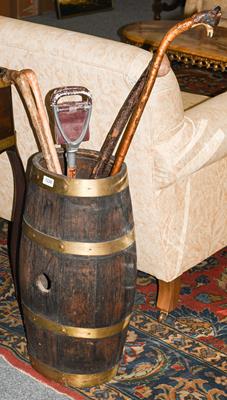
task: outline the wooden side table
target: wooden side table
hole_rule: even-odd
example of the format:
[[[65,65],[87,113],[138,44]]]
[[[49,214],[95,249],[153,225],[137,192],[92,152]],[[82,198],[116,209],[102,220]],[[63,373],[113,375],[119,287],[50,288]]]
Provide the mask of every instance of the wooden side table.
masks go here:
[[[227,54],[226,50],[227,46],[227,29],[222,27],[216,27],[214,33],[214,38],[209,38],[207,37],[203,27],[198,27],[182,34],[172,42],[168,49],[168,55],[170,59],[187,64],[195,65],[202,68],[226,71],[227,69]],[[122,40],[123,41],[147,49],[156,49],[164,35],[177,21],[167,20],[163,21],[144,21],[123,26],[118,32]]]
[[[6,151],[8,157],[11,165],[14,179],[14,197],[13,204],[12,223],[9,232],[9,252],[11,268],[16,292],[18,295],[18,259],[20,235],[20,231],[22,216],[24,202],[25,188],[25,175],[24,170],[16,145],[16,138],[14,128],[13,112],[12,103],[11,86],[4,86],[3,84],[0,88],[0,154]]]

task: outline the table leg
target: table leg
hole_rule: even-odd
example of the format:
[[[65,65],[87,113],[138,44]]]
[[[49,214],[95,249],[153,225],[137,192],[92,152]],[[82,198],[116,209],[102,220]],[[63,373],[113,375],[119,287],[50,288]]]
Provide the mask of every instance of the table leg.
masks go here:
[[[160,0],[154,0],[153,3],[152,8],[154,15],[154,19],[156,20],[160,20],[161,18],[161,12],[164,11],[171,11],[175,9],[180,5],[184,6],[185,2],[184,0],[174,0],[169,4]]]

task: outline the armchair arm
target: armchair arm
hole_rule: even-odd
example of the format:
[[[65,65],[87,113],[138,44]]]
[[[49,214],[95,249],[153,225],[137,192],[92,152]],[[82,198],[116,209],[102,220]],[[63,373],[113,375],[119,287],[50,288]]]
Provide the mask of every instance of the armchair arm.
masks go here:
[[[210,99],[201,104],[196,106],[185,112],[185,116],[191,119],[195,127],[196,131],[200,134],[201,138],[199,147],[206,152],[206,159],[204,165],[208,165],[219,160],[227,155],[227,95],[227,91],[225,93]]]
[[[167,186],[175,182],[182,177],[188,176],[205,167],[219,160],[227,155],[227,115],[226,111],[227,97],[227,92],[214,98],[208,100],[192,108],[185,112],[184,121],[173,131],[168,133],[168,137],[163,140],[159,140],[153,147],[155,185],[157,189]]]

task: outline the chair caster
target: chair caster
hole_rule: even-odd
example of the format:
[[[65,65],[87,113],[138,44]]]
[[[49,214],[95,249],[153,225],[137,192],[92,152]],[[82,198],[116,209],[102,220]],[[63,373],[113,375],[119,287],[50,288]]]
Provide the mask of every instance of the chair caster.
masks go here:
[[[166,319],[168,315],[168,312],[164,311],[160,311],[159,317],[158,318],[158,322],[162,323],[165,322]]]

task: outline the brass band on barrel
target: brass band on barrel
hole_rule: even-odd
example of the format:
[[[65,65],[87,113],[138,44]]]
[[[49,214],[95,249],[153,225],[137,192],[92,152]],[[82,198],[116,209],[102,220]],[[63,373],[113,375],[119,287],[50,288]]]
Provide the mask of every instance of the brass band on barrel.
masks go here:
[[[62,372],[44,363],[30,355],[29,357],[32,365],[34,369],[50,379],[58,382],[63,384],[67,386],[78,387],[82,388],[83,387],[95,386],[103,383],[112,379],[117,373],[118,365],[114,366],[112,369],[102,372],[90,374],[71,374]]]
[[[41,246],[58,252],[59,253],[76,255],[87,256],[103,256],[119,252],[128,248],[134,243],[135,239],[135,234],[134,229],[131,230],[124,235],[116,239],[110,241],[98,242],[88,242],[64,241],[43,233],[39,231],[27,223],[24,218],[23,227],[23,233],[31,240],[35,242]]]
[[[33,323],[39,327],[39,328],[54,332],[55,333],[77,338],[90,339],[101,339],[113,336],[121,332],[129,325],[131,314],[117,324],[105,327],[93,328],[74,327],[74,326],[63,325],[57,322],[48,319],[35,313],[23,304],[23,310],[25,318],[29,319]]]
[[[5,150],[8,148],[9,148],[15,145],[16,144],[16,140],[15,135],[12,135],[4,139],[1,139],[0,142],[0,151]]]
[[[109,196],[117,193],[122,191],[128,187],[128,178],[126,168],[124,174],[120,177],[117,175],[106,178],[98,179],[72,179],[52,174],[47,171],[40,169],[33,165],[31,174],[30,178],[35,184],[53,192],[67,196],[88,197],[94,197]],[[45,177],[53,181],[53,186],[45,185]]]
[[[1,75],[0,78],[0,89],[3,88],[10,86],[12,84],[9,82],[5,82],[1,79]],[[1,71],[1,67],[0,69]]]

